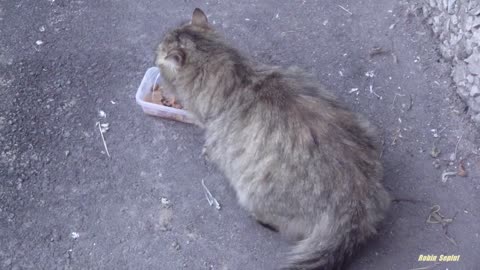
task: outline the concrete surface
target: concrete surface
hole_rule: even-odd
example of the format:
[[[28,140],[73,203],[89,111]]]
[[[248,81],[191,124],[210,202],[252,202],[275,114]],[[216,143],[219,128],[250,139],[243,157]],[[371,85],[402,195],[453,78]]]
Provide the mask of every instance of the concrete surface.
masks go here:
[[[452,79],[455,84],[457,92],[467,105],[474,121],[480,124],[480,1],[476,0],[422,0],[422,12],[433,31],[440,42],[440,51],[444,57],[452,62],[453,66],[452,73]]]
[[[417,16],[413,3],[395,0],[289,1],[133,1],[1,0],[0,5],[0,86],[0,269],[273,269],[283,257],[289,246],[278,235],[256,224],[237,204],[232,191],[221,174],[201,157],[202,131],[192,126],[145,116],[135,103],[134,96],[144,72],[153,62],[153,50],[167,28],[189,17],[194,7],[200,6],[230,42],[249,55],[267,63],[302,66],[315,74],[354,110],[364,113],[384,131],[384,157],[386,171],[385,184],[399,200],[395,202],[380,234],[357,253],[349,269],[410,269],[427,266],[431,269],[478,269],[480,244],[480,178],[479,137],[464,111],[464,106],[451,88],[450,65],[441,60],[432,34]],[[448,226],[448,239],[441,224],[426,223],[432,205],[439,205],[443,216],[454,219]],[[420,254],[427,255],[453,254],[461,256],[459,261],[447,263],[417,262]],[[202,178],[222,206],[220,212],[207,204],[201,183]],[[111,157],[105,154],[96,122],[110,123],[105,137]],[[442,183],[442,172],[456,172],[461,161],[468,176],[451,176]],[[99,117],[99,110],[106,112],[106,118]]]

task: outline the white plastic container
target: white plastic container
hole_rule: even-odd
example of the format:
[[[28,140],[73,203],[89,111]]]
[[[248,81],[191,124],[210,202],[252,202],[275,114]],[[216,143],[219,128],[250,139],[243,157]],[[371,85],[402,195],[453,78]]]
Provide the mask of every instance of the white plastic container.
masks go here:
[[[192,114],[187,111],[154,103],[145,101],[146,95],[151,92],[155,84],[161,85],[161,76],[157,76],[161,73],[158,67],[152,67],[147,70],[137,91],[136,96],[136,102],[141,106],[143,110],[146,114],[179,121],[187,123],[194,123],[194,118]]]

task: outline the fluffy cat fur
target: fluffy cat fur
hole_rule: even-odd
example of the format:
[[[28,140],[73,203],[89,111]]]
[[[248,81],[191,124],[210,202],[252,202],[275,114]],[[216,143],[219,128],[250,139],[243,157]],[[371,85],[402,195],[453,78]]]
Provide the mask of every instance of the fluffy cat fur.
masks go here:
[[[173,92],[183,105],[198,118],[198,124],[205,129],[205,146],[207,155],[224,173],[237,194],[239,202],[258,222],[278,231],[295,243],[282,269],[341,269],[344,262],[358,245],[374,234],[379,223],[384,217],[390,203],[390,197],[382,185],[382,169],[374,129],[367,120],[349,110],[299,69],[293,68],[286,69],[253,63],[223,41],[208,23],[207,16],[199,9],[195,9],[191,22],[183,24],[167,33],[156,51],[155,63],[160,68],[166,87]]]

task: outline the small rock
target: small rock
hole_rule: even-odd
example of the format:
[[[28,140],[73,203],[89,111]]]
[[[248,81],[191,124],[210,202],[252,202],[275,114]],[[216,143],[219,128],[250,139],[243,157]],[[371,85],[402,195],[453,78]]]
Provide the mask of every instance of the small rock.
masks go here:
[[[471,109],[475,112],[480,112],[480,101],[479,97],[474,98],[476,99],[471,99],[467,101],[468,105],[470,108]]]
[[[480,96],[476,96],[474,99],[474,102],[478,105],[480,105]]]
[[[478,28],[480,25],[480,17],[477,16],[473,21],[472,26],[473,28],[478,29]]]
[[[44,44],[45,43],[41,40],[38,40],[34,43],[36,43],[36,45],[40,46]]]
[[[455,15],[454,14],[451,18],[451,22],[454,26],[455,25],[458,23],[458,17]]]
[[[171,204],[170,203],[170,201],[166,198],[162,197],[161,199],[161,203],[165,205]]]
[[[469,74],[466,79],[467,79],[467,82],[471,84],[474,82],[474,77],[470,74]]]
[[[176,250],[180,250],[181,248],[180,244],[176,241],[175,241],[171,244],[172,248],[174,248]]]
[[[75,239],[79,238],[80,237],[79,233],[75,232],[72,232],[71,235],[72,238]]]
[[[453,14],[454,10],[454,7],[456,0],[448,0],[447,9],[449,14]]]
[[[475,97],[479,96],[480,94],[480,90],[479,86],[475,85],[474,84],[471,88],[470,92],[470,96]]]
[[[468,13],[471,15],[476,16],[480,15],[480,4],[478,7],[471,9]]]
[[[464,61],[468,63],[468,70],[472,73],[478,75],[480,75],[480,52],[477,51],[477,53],[474,53]]]
[[[457,92],[460,96],[464,98],[468,98],[470,94],[468,90],[464,87],[460,86],[457,87]]]
[[[467,17],[465,21],[465,29],[466,31],[470,31],[473,27],[473,17]]]
[[[454,80],[457,84],[465,80],[467,72],[467,67],[464,62],[459,62],[452,72],[453,78]]]
[[[480,124],[480,113],[479,113],[475,115],[473,117],[472,115],[472,120],[475,122]]]

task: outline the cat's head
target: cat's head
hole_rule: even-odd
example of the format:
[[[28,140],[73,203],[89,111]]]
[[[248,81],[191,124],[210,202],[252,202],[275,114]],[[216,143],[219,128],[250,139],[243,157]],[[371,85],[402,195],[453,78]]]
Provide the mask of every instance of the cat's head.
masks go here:
[[[193,13],[191,21],[183,24],[167,33],[164,37],[162,41],[158,46],[156,50],[155,65],[161,69],[163,77],[168,80],[173,80],[179,71],[179,70],[197,65],[204,61],[206,51],[201,48],[207,46],[216,36],[212,27],[209,25],[207,17],[201,9],[196,8]]]

